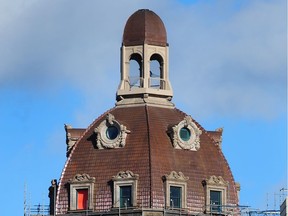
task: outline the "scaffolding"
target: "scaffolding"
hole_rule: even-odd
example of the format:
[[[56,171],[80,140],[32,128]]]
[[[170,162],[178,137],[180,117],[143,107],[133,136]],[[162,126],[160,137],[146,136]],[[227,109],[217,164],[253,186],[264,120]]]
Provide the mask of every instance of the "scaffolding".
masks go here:
[[[49,205],[43,204],[31,205],[31,194],[27,192],[27,186],[25,183],[24,188],[24,216],[45,216],[50,215],[49,212]]]
[[[239,205],[219,205],[211,204],[208,206],[204,206],[202,212],[194,213],[188,213],[187,209],[170,209],[164,210],[164,215],[205,215],[236,216],[280,216],[280,206],[287,197],[287,189],[282,188],[279,193],[274,193],[274,208],[269,209],[269,203],[268,194],[267,197],[266,210],[254,209],[249,206]],[[27,187],[25,183],[24,190],[24,216],[46,216],[50,215],[50,206],[46,204],[31,205],[31,194],[27,192]],[[97,213],[93,212],[86,212],[86,215],[97,215]],[[279,206],[277,200],[278,196]],[[122,213],[125,215],[125,212]],[[44,198],[43,201],[44,204]],[[119,213],[120,216],[120,210]]]
[[[279,193],[274,193],[271,195],[270,196],[273,196],[273,208],[271,204],[270,206],[269,203],[270,199],[269,199],[269,195],[267,192],[266,201],[266,210],[253,209],[249,207],[243,208],[241,210],[241,216],[280,216],[280,205],[283,203],[287,196],[287,192],[288,190],[284,188],[279,189]]]

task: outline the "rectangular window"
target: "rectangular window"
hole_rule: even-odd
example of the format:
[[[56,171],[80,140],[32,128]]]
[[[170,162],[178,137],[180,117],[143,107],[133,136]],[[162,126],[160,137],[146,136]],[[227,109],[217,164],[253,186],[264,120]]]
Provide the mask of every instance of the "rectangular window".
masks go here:
[[[182,189],[181,187],[171,186],[170,187],[170,207],[175,208],[179,208],[183,207],[181,205],[182,202],[181,199],[182,193],[181,189]]]
[[[87,209],[88,203],[88,189],[80,189],[76,190],[77,192],[77,204],[76,209],[78,210],[82,210]]]
[[[218,191],[210,190],[210,205],[211,211],[216,212],[221,212],[222,199],[221,195],[221,191]]]
[[[132,186],[120,186],[120,206],[121,208],[126,207],[131,207],[132,205]]]

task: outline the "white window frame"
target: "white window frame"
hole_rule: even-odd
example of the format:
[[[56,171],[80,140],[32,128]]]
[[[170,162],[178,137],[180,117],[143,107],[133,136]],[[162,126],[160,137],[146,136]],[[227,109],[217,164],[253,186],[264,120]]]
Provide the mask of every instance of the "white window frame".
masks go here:
[[[81,211],[88,210],[86,209],[77,209],[77,190],[86,189],[88,190],[88,206],[87,204],[88,209],[89,210],[93,210],[93,198],[94,188],[95,178],[93,177],[91,177],[87,174],[77,174],[73,177],[75,178],[69,180],[70,188],[70,211]]]
[[[118,208],[120,207],[120,187],[123,186],[131,186],[131,190],[132,190],[131,194],[132,202],[132,207],[138,206],[137,205],[137,190],[139,175],[135,174],[131,171],[121,171],[117,173],[117,175],[112,177],[113,185],[113,207]]]
[[[187,182],[189,178],[184,176],[185,175],[181,172],[178,173],[174,171],[173,171],[168,175],[163,176],[165,192],[166,196],[165,194],[166,203],[165,201],[166,207],[167,208],[174,208],[176,207],[170,206],[170,187],[172,186],[181,188],[181,207],[179,208],[186,208],[187,206]]]
[[[206,208],[205,209],[206,213],[218,213],[217,211],[213,211],[212,209],[210,195],[210,191],[217,191],[221,192],[221,204],[220,208],[222,212],[223,211],[223,207],[222,206],[224,206],[227,204],[227,195],[229,182],[224,180],[221,176],[215,177],[217,176],[211,176],[211,177],[204,180],[203,182],[205,190],[205,195],[206,193],[205,204]],[[221,213],[220,211],[219,213]]]

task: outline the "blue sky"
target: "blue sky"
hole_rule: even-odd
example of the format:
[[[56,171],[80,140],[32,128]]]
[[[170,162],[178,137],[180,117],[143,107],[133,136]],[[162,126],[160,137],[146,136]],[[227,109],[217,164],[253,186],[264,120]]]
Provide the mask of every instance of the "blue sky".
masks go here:
[[[120,48],[124,26],[129,16],[139,8],[148,8],[156,12],[162,19],[166,27],[170,49],[170,78],[174,92],[173,101],[178,108],[189,114],[208,130],[214,130],[219,127],[223,127],[223,151],[229,163],[235,178],[241,185],[240,204],[262,209],[278,207],[280,201],[278,195],[281,188],[287,188],[287,25],[286,16],[287,6],[285,0],[268,0],[238,1],[234,0],[214,1],[141,0],[103,1],[89,0],[85,1],[67,0],[54,1],[38,0],[0,0],[0,125],[2,148],[0,154],[2,191],[5,195],[0,198],[1,211],[6,215],[23,215],[24,184],[27,184],[27,201],[33,204],[48,203],[48,189],[51,179],[59,178],[66,159],[66,149],[64,123],[77,127],[86,127],[101,114],[114,106],[116,92],[120,77]]]

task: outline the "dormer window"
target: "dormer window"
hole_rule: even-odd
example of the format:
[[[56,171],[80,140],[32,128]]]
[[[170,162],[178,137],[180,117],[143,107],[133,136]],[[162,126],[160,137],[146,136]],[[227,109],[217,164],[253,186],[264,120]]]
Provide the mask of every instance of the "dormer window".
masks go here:
[[[223,205],[226,205],[227,201],[227,194],[229,182],[224,180],[221,176],[211,176],[202,182],[205,189],[206,199],[206,213],[222,213],[223,209],[222,208]]]
[[[93,197],[95,178],[93,177],[88,176],[90,175],[83,173],[85,174],[76,174],[73,178],[69,180],[70,190],[70,211],[75,211],[92,210],[93,208]]]
[[[109,113],[104,121],[102,121],[98,127],[94,129],[94,133],[95,132],[97,137],[96,138],[97,148],[99,149],[103,149],[120,148],[125,146],[127,134],[131,132],[123,125],[116,121],[114,116],[113,115]]]
[[[137,190],[139,175],[137,174],[132,173],[134,172],[127,170],[129,171],[121,171],[117,173],[117,175],[112,177],[113,185],[114,185],[113,196],[113,206],[115,207],[126,208],[136,206],[137,202]]]
[[[168,132],[171,137],[173,146],[176,149],[180,149],[196,151],[200,148],[200,136],[202,132],[194,122],[190,116],[185,116],[183,120],[176,125],[171,128]]]
[[[189,178],[184,176],[185,175],[181,172],[178,173],[174,171],[173,171],[168,175],[163,176],[164,185],[166,197],[165,196],[166,203],[165,201],[166,208],[172,208],[170,209],[179,208],[186,208],[187,198],[187,182]]]

